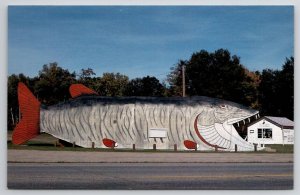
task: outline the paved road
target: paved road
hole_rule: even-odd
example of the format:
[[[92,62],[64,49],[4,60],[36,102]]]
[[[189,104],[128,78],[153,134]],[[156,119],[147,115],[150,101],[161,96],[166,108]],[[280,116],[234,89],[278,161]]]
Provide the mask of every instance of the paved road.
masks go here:
[[[222,163],[258,163],[256,162],[265,163],[288,163],[293,162],[294,155],[291,153],[227,153],[222,152],[216,153],[210,153],[190,152],[184,153],[182,152],[178,153],[170,152],[166,153],[160,152],[90,152],[68,151],[49,151],[27,150],[16,150],[8,149],[8,162],[16,162],[39,163],[58,163],[56,162],[73,163],[75,162],[80,163],[117,163],[149,163],[153,162],[157,163],[161,162],[168,163],[209,163],[213,162]]]
[[[293,189],[293,163],[187,163],[92,163],[8,163],[8,188],[13,189],[195,189],[279,189],[284,190],[289,189]]]

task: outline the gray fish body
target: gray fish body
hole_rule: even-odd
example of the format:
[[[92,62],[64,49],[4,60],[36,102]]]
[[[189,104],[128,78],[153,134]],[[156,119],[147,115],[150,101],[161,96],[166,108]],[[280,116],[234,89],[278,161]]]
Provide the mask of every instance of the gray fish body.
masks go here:
[[[173,149],[175,143],[179,149],[185,149],[184,140],[190,140],[196,142],[199,146],[199,150],[208,150],[213,149],[208,145],[202,142],[195,130],[195,121],[197,117],[196,123],[212,132],[222,131],[213,128],[219,128],[218,124],[230,124],[225,121],[242,120],[251,116],[258,112],[235,103],[213,98],[203,97],[181,98],[151,98],[135,97],[113,98],[105,97],[88,96],[76,98],[70,101],[49,107],[40,111],[40,130],[63,140],[88,148],[92,147],[92,142],[96,148],[105,148],[102,140],[106,138],[118,142],[118,148],[131,148],[134,143],[138,149],[151,149],[155,143],[158,149]],[[232,138],[226,133],[220,137],[210,141],[210,143],[214,143],[229,150],[233,148]],[[166,137],[160,138],[153,138],[148,136],[151,129],[164,129],[166,132]],[[247,141],[245,143],[238,138],[237,142],[241,142],[241,147],[248,148]],[[213,139],[205,131],[207,139]],[[220,136],[215,133],[215,136]]]

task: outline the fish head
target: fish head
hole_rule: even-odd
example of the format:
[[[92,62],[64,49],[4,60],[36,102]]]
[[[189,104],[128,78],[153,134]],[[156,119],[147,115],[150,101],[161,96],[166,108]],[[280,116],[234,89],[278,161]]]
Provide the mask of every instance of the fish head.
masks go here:
[[[227,124],[232,125],[237,122],[244,120],[253,116],[259,113],[259,112],[253,109],[231,102],[219,102],[221,103],[217,103],[214,107],[215,122],[221,123],[225,123],[226,122]]]

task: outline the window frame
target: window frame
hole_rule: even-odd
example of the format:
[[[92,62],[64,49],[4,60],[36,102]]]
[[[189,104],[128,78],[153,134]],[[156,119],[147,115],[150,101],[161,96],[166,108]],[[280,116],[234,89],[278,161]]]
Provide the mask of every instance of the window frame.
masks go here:
[[[273,139],[273,129],[271,128],[257,128],[257,138],[260,139]],[[269,132],[269,133],[268,135],[271,135],[269,136],[267,136],[267,134]]]

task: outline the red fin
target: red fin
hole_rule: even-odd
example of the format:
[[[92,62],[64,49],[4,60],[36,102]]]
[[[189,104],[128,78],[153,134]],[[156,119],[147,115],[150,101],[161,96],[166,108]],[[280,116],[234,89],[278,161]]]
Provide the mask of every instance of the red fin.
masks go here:
[[[188,149],[196,149],[197,147],[197,143],[194,142],[189,140],[185,140],[184,143],[185,147]]]
[[[31,139],[39,134],[40,109],[40,103],[26,86],[24,83],[20,82],[18,85],[18,99],[21,116],[20,122],[18,123],[13,131],[12,138],[12,143],[15,144],[19,145]]]
[[[69,89],[70,93],[72,98],[74,98],[84,95],[98,95],[95,91],[81,84],[72,84]]]
[[[117,147],[117,143],[114,141],[110,139],[104,138],[102,141],[105,146],[111,148]]]

